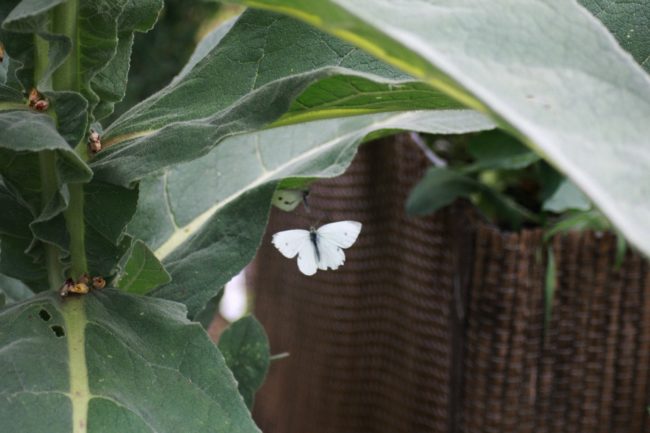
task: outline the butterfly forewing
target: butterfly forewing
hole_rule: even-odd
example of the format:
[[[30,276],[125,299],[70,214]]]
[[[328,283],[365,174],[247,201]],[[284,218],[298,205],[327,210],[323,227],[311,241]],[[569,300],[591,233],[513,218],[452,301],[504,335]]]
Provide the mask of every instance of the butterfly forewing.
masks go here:
[[[272,242],[277,249],[287,258],[294,258],[300,251],[306,247],[313,248],[310,238],[310,232],[306,230],[296,229],[294,230],[288,230],[279,232],[273,235]]]
[[[326,239],[332,242],[336,245],[342,248],[348,248],[354,244],[362,228],[362,224],[355,221],[342,221],[338,222],[327,224],[320,227],[317,232],[319,239]]]

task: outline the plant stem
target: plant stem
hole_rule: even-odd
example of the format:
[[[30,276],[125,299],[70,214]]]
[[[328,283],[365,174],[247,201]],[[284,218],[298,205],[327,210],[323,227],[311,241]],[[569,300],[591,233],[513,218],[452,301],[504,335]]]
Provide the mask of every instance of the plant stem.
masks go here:
[[[56,169],[56,153],[53,151],[43,151],[39,153],[39,158],[41,185],[42,206],[45,208],[48,202],[53,198],[57,191],[58,185],[58,181]],[[53,245],[49,244],[45,244],[46,258],[46,265],[48,273],[48,281],[51,289],[58,289],[62,283],[62,267],[60,262],[58,249]]]
[[[77,278],[87,271],[87,264],[85,246],[84,202],[84,197],[83,184],[69,184],[70,198],[69,206],[64,213],[66,224],[70,238],[70,252],[72,261],[71,268],[71,277]]]
[[[38,82],[44,74],[48,64],[48,55],[49,43],[37,35],[33,35],[36,52],[36,56],[34,68],[34,87],[37,87]]]
[[[39,153],[39,167],[41,183],[41,189],[42,209],[44,209],[53,198],[57,192],[59,182],[56,167],[56,160],[57,156],[54,151],[43,151]],[[44,244],[46,267],[48,274],[48,282],[51,289],[57,289],[61,286],[63,273],[58,250],[54,245],[48,244]],[[48,64],[48,54],[49,46],[48,42],[34,34],[35,56],[34,79],[34,86],[36,87],[43,76]]]
[[[71,52],[59,69],[53,74],[53,86],[55,90],[69,90],[80,91],[79,65],[77,27],[78,0],[69,0],[55,8],[53,12],[53,32],[64,35],[70,38],[72,42]],[[70,199],[69,205],[64,214],[70,238],[70,251],[72,264],[70,273],[73,278],[77,278],[87,271],[87,263],[85,247],[84,200],[83,184],[69,184]],[[77,146],[78,154],[80,148],[84,146]]]
[[[66,90],[79,91],[80,87],[79,76],[78,72],[79,68],[79,61],[77,47],[78,43],[77,30],[77,22],[78,0],[68,0],[55,8],[53,12],[53,32],[64,35],[70,38],[72,42],[72,49],[65,61],[57,70],[54,74],[53,79],[54,90]]]

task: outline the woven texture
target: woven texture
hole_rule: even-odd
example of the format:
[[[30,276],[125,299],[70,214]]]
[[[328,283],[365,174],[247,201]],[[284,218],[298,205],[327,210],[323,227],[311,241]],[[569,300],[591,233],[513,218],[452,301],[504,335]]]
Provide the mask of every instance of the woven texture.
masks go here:
[[[275,209],[257,258],[247,277],[255,298],[255,312],[268,331],[273,353],[290,352],[290,357],[273,363],[267,381],[257,397],[254,416],[264,433],[483,432],[597,432],[650,433],[650,424],[645,407],[650,401],[650,278],[646,262],[629,252],[620,269],[614,267],[615,238],[587,233],[557,238],[552,245],[557,263],[557,286],[551,320],[545,333],[544,298],[546,251],[539,229],[506,234],[482,222],[468,205],[457,204],[426,218],[408,218],[402,210],[408,193],[428,166],[418,149],[404,135],[364,146],[344,176],[316,183],[311,190],[309,214],[302,207],[289,214]],[[272,232],[347,219],[360,221],[365,225],[356,244],[346,251],[347,261],[342,268],[307,277],[299,273],[295,260],[286,260],[269,244]]]

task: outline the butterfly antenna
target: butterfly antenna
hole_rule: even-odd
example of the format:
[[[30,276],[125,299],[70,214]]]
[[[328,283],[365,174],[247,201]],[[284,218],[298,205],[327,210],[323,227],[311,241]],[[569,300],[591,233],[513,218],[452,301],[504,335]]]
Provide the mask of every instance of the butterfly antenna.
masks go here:
[[[310,213],[311,211],[308,201],[309,193],[310,193],[309,189],[307,189],[302,192],[302,199],[303,205],[307,213]]]

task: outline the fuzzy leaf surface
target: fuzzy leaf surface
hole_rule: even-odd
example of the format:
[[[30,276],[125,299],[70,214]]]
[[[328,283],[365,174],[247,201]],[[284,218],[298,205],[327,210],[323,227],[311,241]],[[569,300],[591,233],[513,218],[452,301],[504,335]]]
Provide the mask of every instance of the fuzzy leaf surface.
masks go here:
[[[102,142],[108,147],[98,154],[92,164],[97,177],[106,181],[126,186],[176,163],[189,161],[205,154],[227,136],[253,131],[277,119],[290,109],[292,102],[314,83],[335,76],[341,76],[338,81],[320,89],[312,89],[292,110],[301,111],[341,100],[334,108],[354,114],[412,108],[415,100],[427,100],[426,108],[455,108],[459,105],[427,86],[415,84],[411,77],[373,58],[357,48],[287,17],[256,11],[248,11],[243,14],[227,33],[218,28],[205,44],[201,44],[190,64],[170,85],[125,113],[106,129]],[[377,97],[387,99],[391,103],[377,105]],[[403,87],[408,91],[391,91],[390,86]],[[429,93],[435,102],[422,97]],[[351,101],[346,105],[344,97]]]
[[[0,414],[5,431],[26,433],[86,431],[92,433],[119,431],[124,433],[159,432],[177,433],[181,431],[250,433],[259,432],[237,390],[237,385],[221,354],[200,325],[188,322],[183,305],[168,301],[131,295],[111,289],[105,289],[80,297],[60,298],[56,293],[48,292],[23,302],[14,304],[0,311],[0,377],[3,385],[0,391]]]
[[[352,2],[341,0],[310,1],[306,0],[250,0],[242,3],[295,16],[357,45],[452,96],[464,104],[489,114],[502,126],[535,150],[570,178],[601,210],[628,239],[646,254],[650,254],[650,232],[646,229],[650,214],[650,193],[645,187],[650,181],[648,166],[650,151],[645,144],[650,131],[650,77],[618,44],[602,23],[576,2],[561,0],[538,1],[532,0],[486,2],[479,0],[359,0]]]

